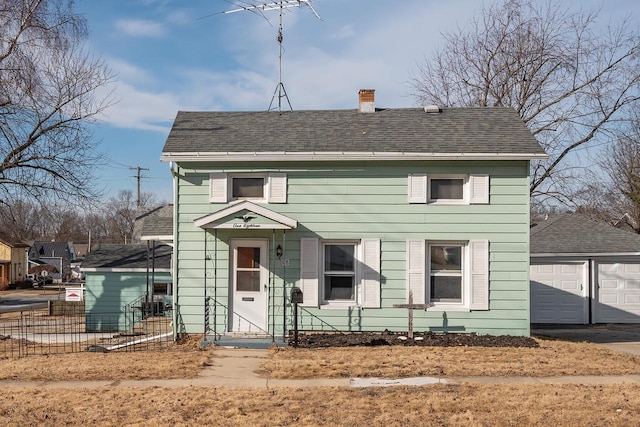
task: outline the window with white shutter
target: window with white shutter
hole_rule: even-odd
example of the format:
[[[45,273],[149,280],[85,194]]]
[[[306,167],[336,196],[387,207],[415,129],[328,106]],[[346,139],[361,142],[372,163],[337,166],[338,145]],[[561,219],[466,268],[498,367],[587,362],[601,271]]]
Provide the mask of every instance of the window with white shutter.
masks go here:
[[[209,199],[211,203],[226,203],[237,200],[248,200],[256,202],[281,203],[287,203],[287,177],[286,173],[272,173],[268,174],[250,173],[227,173],[218,172],[210,174],[209,183]]]
[[[479,204],[489,204],[489,175],[485,174],[430,174],[416,173],[408,175],[408,202],[412,204],[458,205]]]
[[[359,241],[337,241],[327,240],[321,241],[315,238],[301,238],[301,258],[300,262],[301,286],[305,306],[320,306],[324,308],[339,308],[354,307],[379,308],[381,304],[380,299],[381,292],[380,283],[381,273],[380,269],[381,263],[380,239],[366,238]]]
[[[415,304],[427,303],[435,310],[489,310],[489,242],[485,240],[472,240],[467,242],[453,241],[441,241],[407,240],[407,296],[412,290]]]

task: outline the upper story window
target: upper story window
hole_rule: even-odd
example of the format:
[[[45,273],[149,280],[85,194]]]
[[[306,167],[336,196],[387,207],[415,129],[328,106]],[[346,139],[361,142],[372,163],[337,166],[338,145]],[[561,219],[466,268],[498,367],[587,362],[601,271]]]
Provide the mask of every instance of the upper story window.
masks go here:
[[[467,186],[466,187],[467,177],[465,176],[458,177],[430,177],[428,181],[428,188],[429,194],[428,201],[431,203],[438,202],[461,203],[465,202]]]
[[[414,173],[408,175],[408,202],[414,204],[443,204],[441,205],[454,204],[462,205],[471,204],[489,204],[489,175],[483,174],[436,174]]]
[[[287,203],[287,174],[278,172],[270,173],[232,173],[216,172],[209,175],[209,201],[212,203],[226,203],[237,200],[250,200],[255,202],[270,203]]]
[[[266,181],[264,176],[257,177],[247,176],[235,176],[231,175],[229,180],[231,188],[231,200],[246,199],[250,199],[265,200],[265,193]]]

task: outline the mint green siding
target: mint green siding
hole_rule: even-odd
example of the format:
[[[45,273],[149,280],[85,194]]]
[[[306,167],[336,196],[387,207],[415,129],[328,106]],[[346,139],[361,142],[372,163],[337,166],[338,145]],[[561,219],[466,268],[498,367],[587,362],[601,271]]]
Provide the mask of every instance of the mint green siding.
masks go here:
[[[300,238],[339,239],[378,238],[381,242],[381,308],[352,309],[305,308],[301,329],[336,329],[348,331],[375,330],[407,330],[407,310],[392,305],[407,303],[406,267],[407,263],[406,243],[408,239],[423,239],[427,241],[465,241],[480,239],[489,241],[489,311],[461,311],[415,310],[414,329],[421,330],[472,332],[486,334],[529,335],[529,161],[466,161],[301,163],[244,163],[244,167],[206,163],[179,163],[176,170],[174,272],[176,291],[177,323],[187,333],[203,333],[205,284],[207,296],[214,296],[222,304],[217,307],[218,331],[226,329],[224,314],[228,306],[229,238],[268,238],[270,247],[286,244],[285,257],[289,263],[286,267],[270,261],[270,269],[273,275],[269,315],[270,332],[280,335],[291,326],[290,307],[282,307],[283,291],[287,294],[292,286],[300,286]],[[193,221],[223,208],[226,204],[209,202],[209,172],[286,172],[288,181],[287,204],[264,204],[266,208],[298,221],[297,229],[286,230],[286,243],[281,230],[231,230],[206,231],[195,226]],[[437,205],[408,203],[408,176],[412,173],[443,174],[488,174],[490,178],[490,203],[483,205]]]
[[[136,319],[128,318],[125,312],[125,306],[132,303],[145,295],[147,291],[147,276],[146,272],[86,272],[85,310],[87,319],[87,330],[100,331],[123,331],[129,329]],[[155,283],[171,283],[172,279],[169,273],[155,271]],[[152,286],[151,277],[149,277],[149,286]]]

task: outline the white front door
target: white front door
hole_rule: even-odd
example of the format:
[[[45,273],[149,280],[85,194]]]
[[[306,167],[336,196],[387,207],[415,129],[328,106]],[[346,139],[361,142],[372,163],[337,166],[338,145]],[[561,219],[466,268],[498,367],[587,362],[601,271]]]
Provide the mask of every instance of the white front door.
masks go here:
[[[565,263],[530,265],[531,323],[551,323],[584,324],[588,323],[587,274],[587,266],[585,262]]]
[[[267,330],[268,275],[267,263],[268,259],[268,240],[249,240],[239,239],[231,241],[231,252],[232,264],[230,286],[231,286],[232,302],[229,319],[231,332],[252,332],[259,333]]]

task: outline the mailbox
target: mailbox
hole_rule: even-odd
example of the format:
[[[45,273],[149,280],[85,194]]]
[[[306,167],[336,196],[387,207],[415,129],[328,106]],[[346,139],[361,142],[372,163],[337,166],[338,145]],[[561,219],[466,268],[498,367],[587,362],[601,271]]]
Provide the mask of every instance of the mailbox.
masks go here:
[[[291,303],[303,303],[303,293],[301,289],[297,287],[295,287],[291,289]]]

